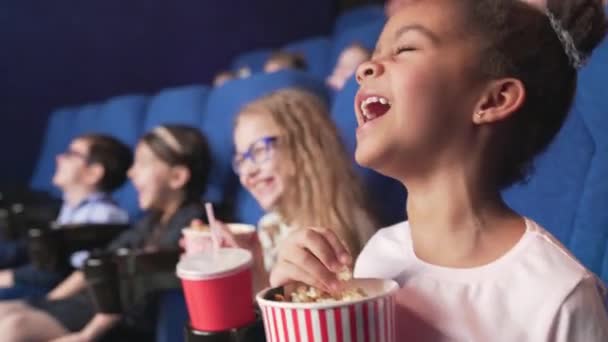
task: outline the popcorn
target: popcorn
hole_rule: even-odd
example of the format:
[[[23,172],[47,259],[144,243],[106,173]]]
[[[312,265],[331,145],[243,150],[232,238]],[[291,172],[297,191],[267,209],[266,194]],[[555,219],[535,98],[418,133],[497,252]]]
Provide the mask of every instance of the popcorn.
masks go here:
[[[286,297],[279,294],[275,295],[275,300],[280,301],[287,301],[289,297],[292,303],[328,303],[333,302],[358,300],[367,297],[367,294],[361,288],[348,288],[336,294],[331,294],[320,290],[312,286],[301,285],[296,288],[297,289]],[[352,278],[352,272],[346,267],[336,275],[338,279],[343,282],[349,282]]]
[[[199,219],[194,219],[191,221],[190,228],[197,231],[209,231],[209,226]]]
[[[342,271],[340,271],[337,275],[338,280],[343,281],[348,281],[352,280],[353,276],[351,271],[348,267],[344,267]]]
[[[311,286],[299,286],[295,292],[291,293],[291,301],[295,303],[326,303],[344,301],[351,301],[365,298],[368,295],[361,289],[348,289],[332,295],[332,294],[325,292]]]

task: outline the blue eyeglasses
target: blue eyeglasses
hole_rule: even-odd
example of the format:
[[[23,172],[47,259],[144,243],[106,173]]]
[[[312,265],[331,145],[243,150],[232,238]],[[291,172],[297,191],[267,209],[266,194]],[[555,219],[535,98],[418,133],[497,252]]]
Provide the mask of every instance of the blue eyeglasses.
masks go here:
[[[236,153],[233,159],[233,169],[236,174],[240,174],[245,161],[247,160],[251,161],[254,165],[259,165],[271,159],[273,155],[274,147],[279,137],[273,136],[263,137],[259,139],[252,143],[246,151],[242,153]]]

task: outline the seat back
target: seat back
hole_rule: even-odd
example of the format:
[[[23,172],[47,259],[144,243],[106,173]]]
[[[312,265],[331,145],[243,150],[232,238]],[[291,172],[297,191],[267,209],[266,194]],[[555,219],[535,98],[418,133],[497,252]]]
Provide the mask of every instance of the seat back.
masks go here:
[[[241,223],[250,224],[256,226],[261,218],[265,214],[264,210],[260,207],[258,203],[248,191],[244,187],[240,187],[237,191],[235,202],[235,216],[237,221]]]
[[[606,96],[603,87],[597,87],[590,83],[593,77],[600,79],[608,77],[608,69],[605,65],[606,59],[597,58],[605,52],[607,42],[604,41],[603,49],[594,56],[587,68],[580,73],[579,86],[574,105],[564,126],[550,147],[535,161],[535,171],[526,183],[513,186],[504,192],[504,198],[515,210],[535,220],[556,236],[565,245],[591,270],[600,275],[604,281],[608,281],[608,212],[605,207],[608,202],[608,137],[608,106],[600,105],[605,102]]]
[[[167,89],[160,92],[151,99],[148,107],[142,131],[146,132],[161,124],[181,124],[195,127],[199,127],[203,116],[209,92],[209,88],[201,85],[193,85]]]
[[[370,22],[386,19],[383,6],[379,5],[363,5],[345,11],[338,16],[334,25],[334,33],[340,33],[350,29],[364,25]]]
[[[605,87],[608,83],[608,38],[605,38],[603,42],[596,49],[588,63],[579,73],[578,92],[582,94],[594,94],[594,96],[588,96],[588,100],[592,102],[598,108],[602,108],[606,111],[608,111],[608,96],[599,96],[602,92],[606,93]]]
[[[242,68],[249,68],[252,73],[257,73],[263,71],[264,65],[272,53],[272,50],[264,48],[247,52],[240,55],[235,58],[232,64],[232,70],[236,71]]]
[[[160,297],[156,331],[156,342],[165,342],[184,341],[184,328],[189,319],[187,308],[183,292],[181,289],[165,291]]]
[[[376,42],[383,29],[385,20],[381,19],[382,20],[376,20],[363,25],[351,28],[342,32],[335,33],[332,42],[332,48],[328,61],[330,70],[334,68],[340,55],[343,50],[354,43],[358,43],[371,51],[375,49]]]
[[[138,95],[126,95],[110,99],[101,104],[97,117],[92,119],[91,123],[95,125],[94,127],[96,132],[112,135],[131,147],[135,146],[143,132],[143,126],[149,100],[148,96]]]
[[[290,43],[283,47],[284,51],[296,53],[301,53],[305,59],[308,67],[307,72],[322,79],[326,78],[330,71],[330,67],[328,61],[331,48],[331,43],[329,39],[325,37],[316,37]]]
[[[56,165],[55,160],[56,156],[66,150],[72,140],[76,135],[75,122],[76,108],[62,108],[51,113],[42,143],[41,149],[30,183],[30,188],[34,190],[47,192],[55,196],[60,197],[61,195],[59,190],[53,186],[52,181]]]

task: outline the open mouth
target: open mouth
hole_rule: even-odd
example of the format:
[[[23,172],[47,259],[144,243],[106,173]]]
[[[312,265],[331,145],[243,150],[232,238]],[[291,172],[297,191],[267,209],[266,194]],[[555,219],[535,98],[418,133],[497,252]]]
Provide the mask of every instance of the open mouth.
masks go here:
[[[262,193],[266,192],[270,188],[271,188],[274,182],[274,178],[273,177],[269,177],[269,178],[260,179],[255,182],[251,183],[251,189],[256,192],[258,193]]]
[[[361,101],[360,105],[360,109],[362,114],[362,118],[364,123],[374,120],[382,116],[388,112],[391,108],[391,104],[389,100],[383,97],[379,96],[370,96]]]

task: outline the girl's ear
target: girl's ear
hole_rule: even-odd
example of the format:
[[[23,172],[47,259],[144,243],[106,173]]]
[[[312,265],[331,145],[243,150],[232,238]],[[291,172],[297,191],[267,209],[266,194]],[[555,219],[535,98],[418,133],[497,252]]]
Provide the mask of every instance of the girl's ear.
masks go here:
[[[488,85],[483,96],[477,105],[472,117],[473,123],[480,125],[500,121],[509,117],[523,106],[525,100],[526,92],[525,87],[520,80],[513,78],[506,78],[493,81]]]
[[[173,189],[177,190],[178,189],[182,189],[188,182],[191,176],[191,172],[187,167],[180,165],[171,167],[169,178],[169,186]]]

